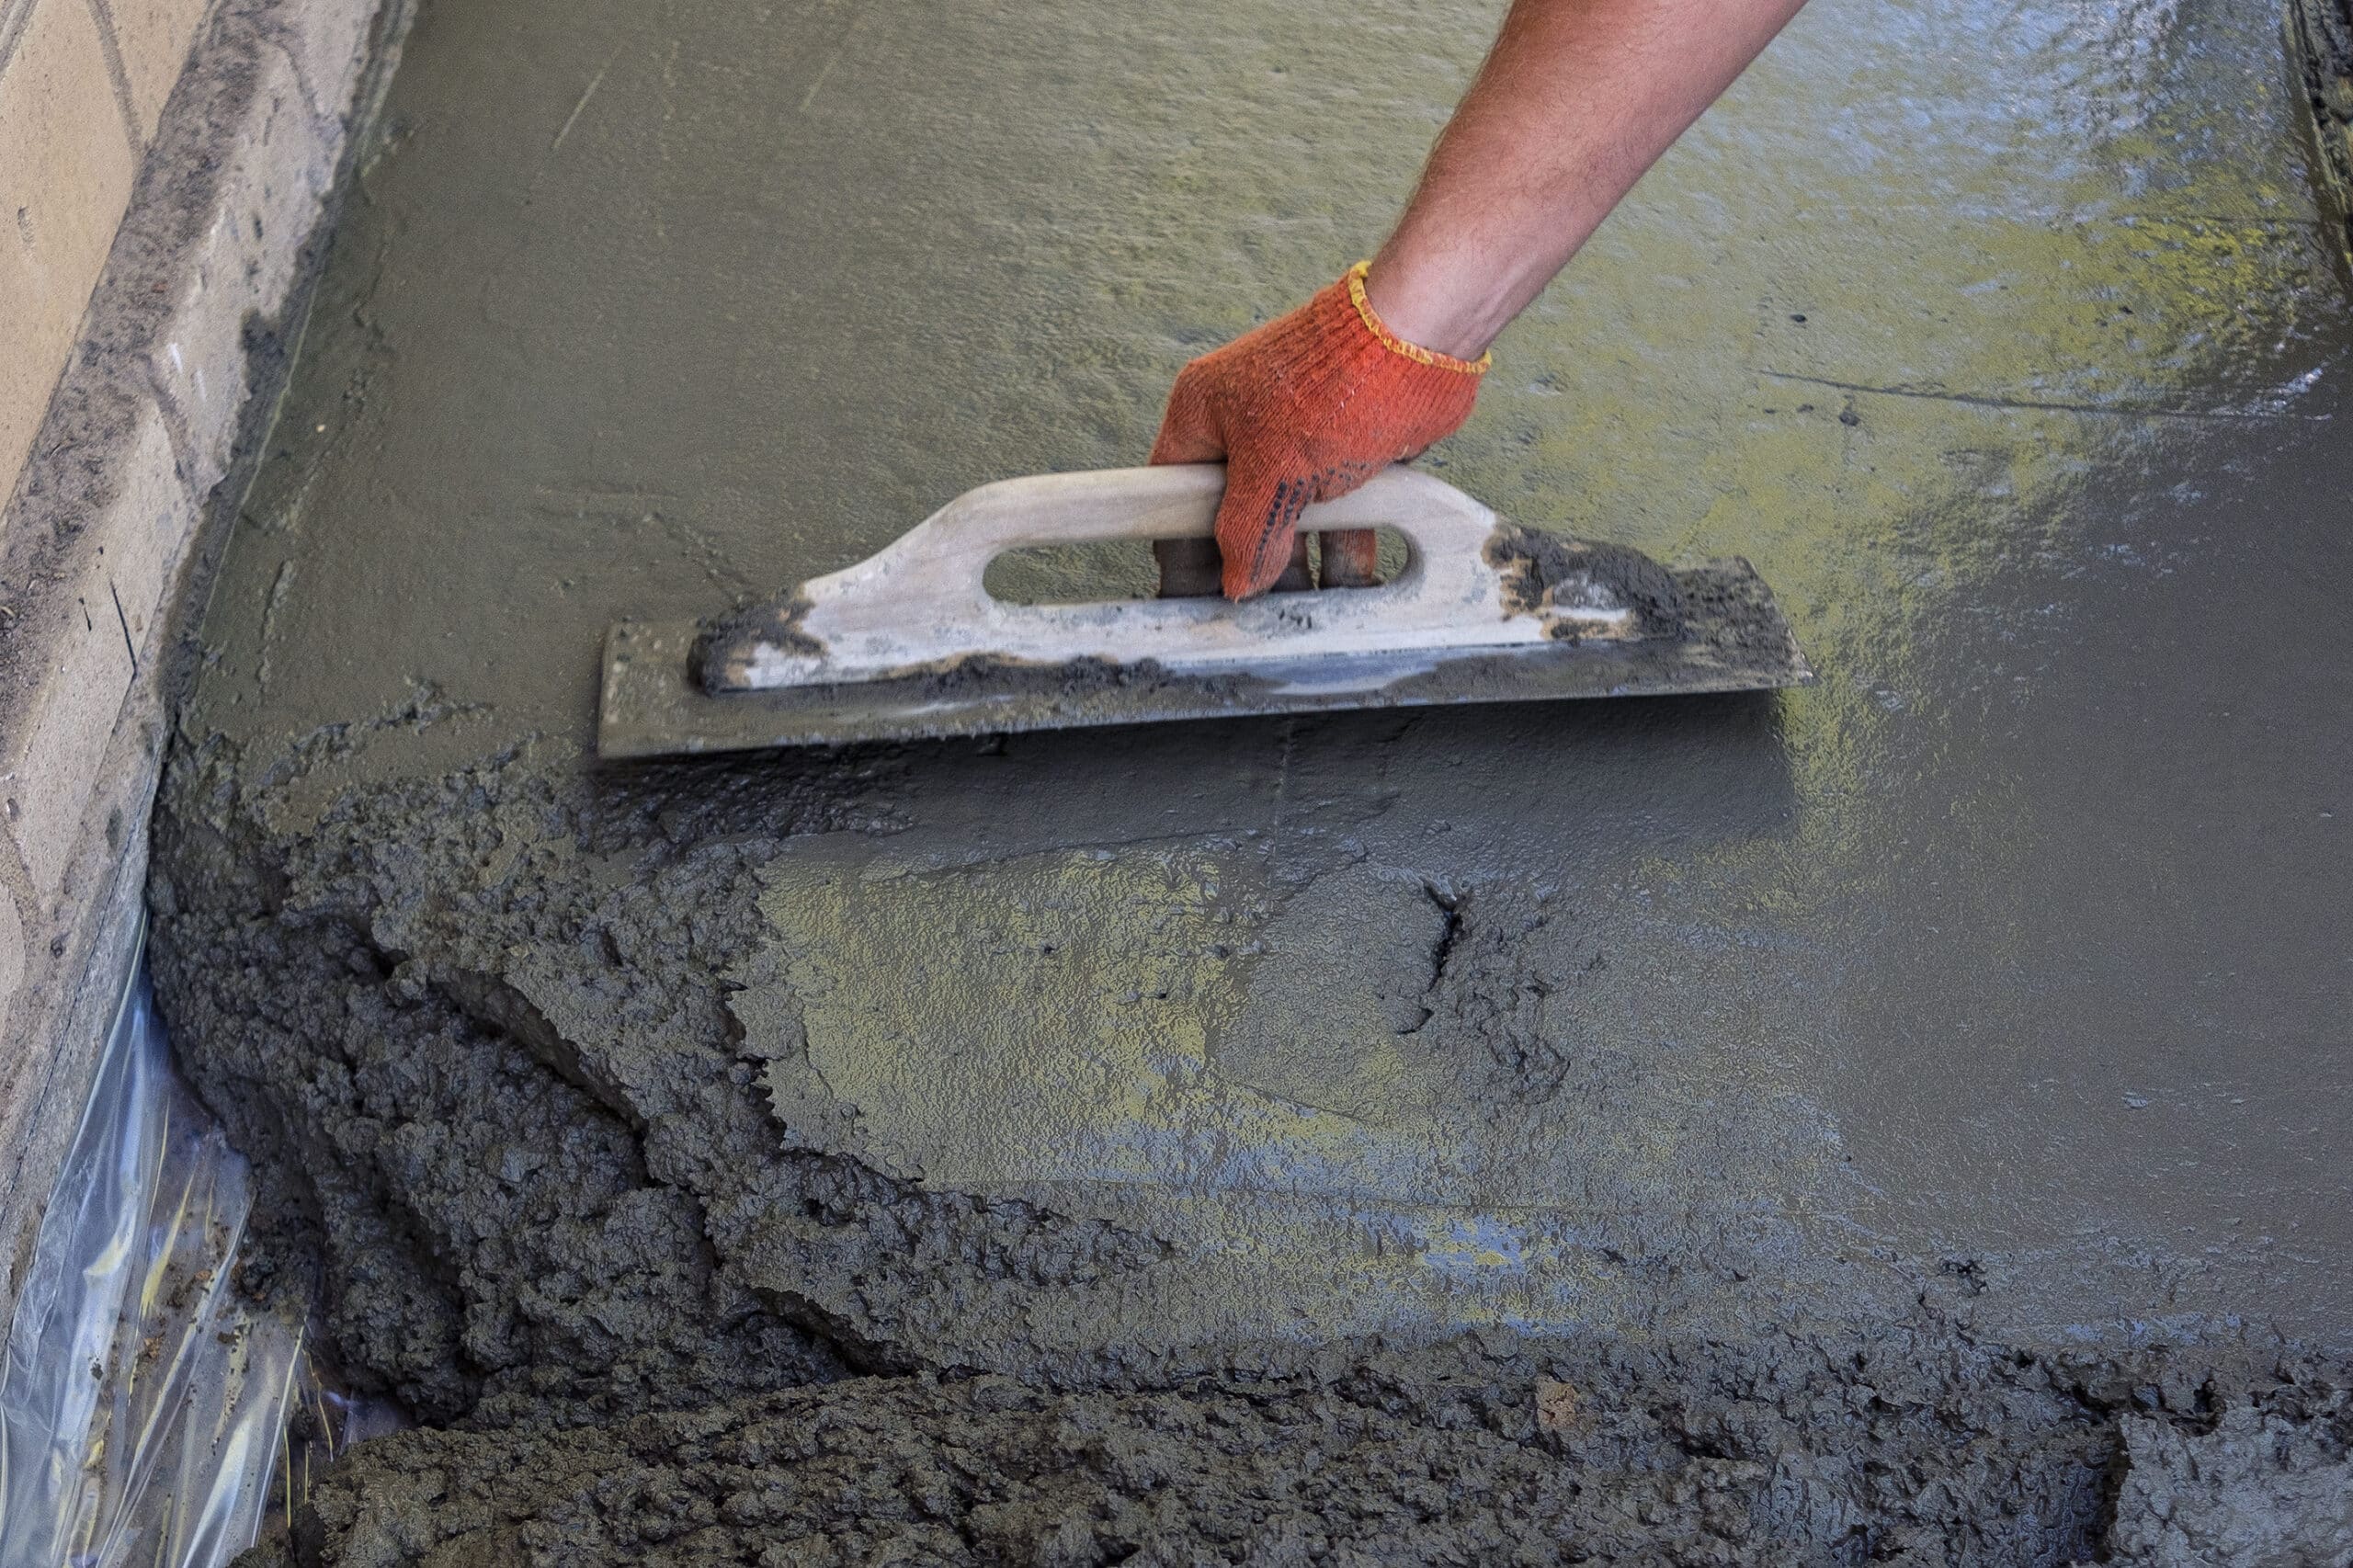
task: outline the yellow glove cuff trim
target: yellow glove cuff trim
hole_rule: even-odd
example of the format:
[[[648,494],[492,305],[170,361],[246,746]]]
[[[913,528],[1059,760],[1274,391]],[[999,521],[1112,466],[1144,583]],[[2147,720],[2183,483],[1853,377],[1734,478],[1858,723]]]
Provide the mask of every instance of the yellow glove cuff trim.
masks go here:
[[[1493,366],[1492,350],[1474,360],[1467,360],[1423,347],[1399,337],[1383,323],[1369,302],[1365,282],[1371,263],[1368,260],[1358,262],[1346,274],[1349,298],[1363,324],[1384,347],[1417,363],[1466,374],[1483,374]]]

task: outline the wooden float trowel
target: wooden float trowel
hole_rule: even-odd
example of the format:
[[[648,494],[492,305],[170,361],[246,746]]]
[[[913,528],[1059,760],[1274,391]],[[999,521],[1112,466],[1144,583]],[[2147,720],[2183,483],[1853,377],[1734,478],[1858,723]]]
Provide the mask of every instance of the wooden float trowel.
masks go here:
[[[1187,465],[1038,476],[987,484],[962,494],[877,555],[712,623],[619,623],[607,638],[597,750],[611,758],[1337,709],[1743,690],[1806,684],[1813,676],[1768,590],[1745,560],[1667,569],[1635,551],[1500,522],[1486,506],[1425,472],[1392,467],[1347,497],[1307,508],[1302,529],[1394,528],[1409,547],[1404,570],[1379,586],[1276,594],[1235,605],[1213,597],[1030,606],[997,600],[983,588],[983,571],[997,554],[1026,546],[1210,535],[1223,481],[1222,465]]]

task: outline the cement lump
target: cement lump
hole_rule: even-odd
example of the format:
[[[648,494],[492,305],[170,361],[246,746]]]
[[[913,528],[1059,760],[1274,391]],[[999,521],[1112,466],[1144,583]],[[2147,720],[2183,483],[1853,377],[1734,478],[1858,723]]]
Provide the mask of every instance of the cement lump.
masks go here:
[[[550,1432],[413,1432],[367,1446],[328,1477],[290,1540],[256,1561],[308,1564],[411,1560],[455,1563],[973,1562],[1682,1562],[2318,1563],[2345,1562],[2347,1411],[2343,1388],[2292,1381],[2310,1372],[2275,1365],[2259,1392],[2222,1394],[2154,1355],[2132,1363],[2024,1355],[1885,1327],[1875,1333],[1773,1333],[1746,1346],[1538,1346],[1493,1333],[1406,1354],[1378,1346],[1332,1346],[1296,1371],[1075,1392],[996,1377],[859,1379],[592,1427]],[[2248,1450],[2245,1434],[2296,1450],[2289,1467]],[[2111,1520],[2109,1495],[2121,1469],[2124,1506]]]

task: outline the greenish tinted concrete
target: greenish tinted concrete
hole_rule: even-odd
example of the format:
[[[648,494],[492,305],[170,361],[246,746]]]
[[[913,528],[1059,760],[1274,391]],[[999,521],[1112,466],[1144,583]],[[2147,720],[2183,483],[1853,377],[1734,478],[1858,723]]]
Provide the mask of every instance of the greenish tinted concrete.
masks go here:
[[[598,637],[614,618],[694,615],[867,554],[960,489],[1004,474],[1135,461],[1175,368],[1370,251],[1495,20],[1492,6],[924,7],[436,6],[423,19],[205,633],[215,655],[184,726],[232,743],[245,860],[291,868],[286,931],[364,929],[381,959],[268,960],[328,1013],[430,992],[528,1044],[640,1137],[664,1194],[704,1201],[720,1275],[888,1359],[1152,1355],[1195,1340],[1510,1321],[1555,1329],[1796,1299],[1907,1301],[1914,1269],[1962,1283],[1982,1332],[2029,1337],[2237,1312],[2325,1339],[2350,1330],[2342,914],[2352,659],[2342,641],[2345,294],[2311,200],[2273,14],[2267,6],[1817,3],[1504,340],[1480,415],[1430,461],[1512,519],[1620,539],[1665,559],[1742,552],[1774,584],[1824,681],[1783,699],[1249,723],[922,747],[762,772],[583,778]],[[1103,1273],[1009,1275],[950,1218],[921,1243],[809,1242],[824,1203],[783,1202],[770,1162],[838,1153],[906,1186],[1115,1235]],[[198,1067],[264,1127],[334,1119],[292,1089],[305,1037],[252,1045],[222,1007]],[[522,1286],[484,1265],[450,1287],[472,1310]],[[212,900],[195,849],[167,872],[178,909]],[[932,1244],[989,1283],[929,1290]],[[165,992],[230,984],[188,949]],[[343,1142],[359,1192],[389,1156]],[[170,808],[195,823],[226,798],[189,787]],[[485,1196],[460,1228],[524,1224]]]

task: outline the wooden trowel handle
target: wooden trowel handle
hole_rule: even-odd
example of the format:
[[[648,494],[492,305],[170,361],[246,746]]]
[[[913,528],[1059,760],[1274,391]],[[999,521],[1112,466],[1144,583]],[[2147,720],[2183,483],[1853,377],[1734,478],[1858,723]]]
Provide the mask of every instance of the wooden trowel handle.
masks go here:
[[[985,484],[961,494],[896,542],[869,561],[808,585],[813,598],[845,606],[869,589],[904,603],[914,584],[924,597],[949,597],[972,605],[986,598],[982,576],[995,556],[1023,547],[1100,540],[1208,537],[1225,481],[1223,464],[1188,464],[1031,476]],[[1346,497],[1308,506],[1299,525],[1302,530],[1393,528],[1405,538],[1415,560],[1475,559],[1495,525],[1489,509],[1443,481],[1393,465]]]
[[[1392,466],[1346,498],[1307,507],[1299,526],[1313,529],[1396,528],[1409,544],[1404,569],[1381,586],[1282,595],[1237,604],[1190,598],[1022,606],[995,599],[983,585],[989,562],[1010,549],[1095,540],[1209,535],[1223,486],[1222,466],[1192,464],[1041,476],[990,483],[962,494],[879,554],[791,591],[709,631],[698,642],[698,677],[713,692],[893,678],[983,655],[1003,662],[1044,665],[1086,661],[1156,665],[1165,672],[1248,668],[1267,663],[1377,655],[1392,661],[1549,641],[1563,616],[1590,634],[1620,635],[1632,626],[1630,611],[1606,602],[1525,615],[1506,600],[1505,585],[1484,547],[1498,537],[1493,513],[1455,488],[1425,474]]]

